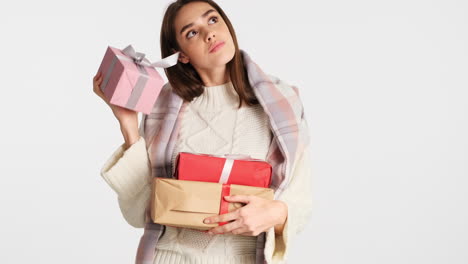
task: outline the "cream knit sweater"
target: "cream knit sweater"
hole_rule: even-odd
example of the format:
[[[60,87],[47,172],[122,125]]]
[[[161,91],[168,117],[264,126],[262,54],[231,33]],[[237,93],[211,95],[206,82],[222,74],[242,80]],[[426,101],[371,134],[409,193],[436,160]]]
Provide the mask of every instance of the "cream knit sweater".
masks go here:
[[[269,127],[268,118],[260,105],[248,107],[237,108],[239,98],[230,82],[217,86],[205,87],[204,93],[195,99],[185,108],[178,139],[172,159],[172,172],[175,172],[175,159],[180,151],[219,155],[231,153],[236,154],[246,154],[259,159],[265,159],[273,135]],[[255,251],[256,237],[236,235],[210,235],[192,229],[168,227],[157,245],[155,263],[181,264],[190,263],[255,263]],[[122,144],[107,161],[100,172],[102,176],[118,195],[118,200],[123,216],[130,225],[140,228],[144,227],[144,210],[149,200],[150,190],[150,166],[144,139],[142,137],[125,151]],[[288,217],[282,236],[274,234],[273,227],[267,233],[267,241],[265,249],[265,255],[268,263],[278,263],[286,258],[288,237],[299,231],[304,225],[310,211],[310,193],[309,186],[310,170],[308,166],[308,151],[299,159],[295,171],[302,176],[293,178],[289,188],[297,194],[296,198],[286,190],[282,200],[291,206],[287,199],[291,195],[290,201],[303,198],[302,202],[308,205],[302,212],[289,208]],[[291,228],[291,221],[298,226]]]

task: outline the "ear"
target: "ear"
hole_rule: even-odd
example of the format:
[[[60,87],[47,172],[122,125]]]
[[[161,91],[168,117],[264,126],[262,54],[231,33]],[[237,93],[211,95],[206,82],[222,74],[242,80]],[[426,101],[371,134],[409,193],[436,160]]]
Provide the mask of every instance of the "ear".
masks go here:
[[[185,64],[189,62],[190,60],[188,56],[184,53],[181,51],[180,51],[178,59],[179,62],[180,60],[180,62]],[[174,49],[172,49],[172,52],[174,53],[178,52]]]

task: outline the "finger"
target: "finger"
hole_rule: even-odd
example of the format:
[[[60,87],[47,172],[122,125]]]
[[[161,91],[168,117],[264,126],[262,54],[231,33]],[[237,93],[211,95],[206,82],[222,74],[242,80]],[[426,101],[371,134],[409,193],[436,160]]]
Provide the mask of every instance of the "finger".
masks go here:
[[[97,81],[93,83],[95,84],[93,86],[95,91],[101,91],[100,86],[100,85]]]
[[[227,224],[210,229],[208,233],[215,234],[225,234],[231,232],[232,230],[239,229],[241,226],[240,221],[235,221]]]
[[[256,236],[253,232],[249,231],[244,232],[236,235],[249,236]]]
[[[254,232],[247,230],[249,229],[245,226],[241,226],[241,227],[234,229],[227,233],[223,233],[226,234],[238,235],[245,236],[257,236],[254,233]]]
[[[235,235],[239,235],[248,236],[252,235],[248,230],[248,228],[244,226],[241,226],[241,227],[231,230],[231,233]]]
[[[209,224],[207,223],[212,223],[225,222],[237,219],[239,216],[239,211],[238,209],[228,213],[210,217],[204,219],[204,223]]]
[[[103,99],[105,100],[104,94],[102,90],[101,89],[99,84],[95,84],[97,85],[94,85],[94,89],[93,89],[95,93]]]
[[[225,200],[229,202],[238,202],[247,204],[251,202],[252,199],[251,196],[247,195],[233,195],[229,196],[224,196]]]
[[[95,86],[99,86],[102,82],[103,81],[102,78],[99,78],[94,81]]]

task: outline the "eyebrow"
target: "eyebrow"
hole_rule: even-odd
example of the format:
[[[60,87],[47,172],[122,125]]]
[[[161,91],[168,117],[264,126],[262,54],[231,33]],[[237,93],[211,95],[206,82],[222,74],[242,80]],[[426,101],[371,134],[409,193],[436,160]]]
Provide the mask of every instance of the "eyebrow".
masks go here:
[[[188,24],[184,26],[183,26],[180,32],[181,35],[187,28],[188,28],[194,25],[193,22]],[[204,14],[203,13],[201,17],[204,18],[210,14],[211,12],[215,12],[215,10],[214,9],[211,9],[207,10]]]

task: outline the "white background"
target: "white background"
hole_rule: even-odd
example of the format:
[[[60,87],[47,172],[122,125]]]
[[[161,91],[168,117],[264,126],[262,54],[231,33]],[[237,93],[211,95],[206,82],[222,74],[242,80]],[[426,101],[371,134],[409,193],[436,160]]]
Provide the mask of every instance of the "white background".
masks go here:
[[[292,243],[289,263],[342,264],[468,263],[468,105],[468,2],[451,0],[427,1],[406,0],[388,1],[218,1],[234,25],[240,44],[265,71],[299,87],[311,130],[313,158],[313,216],[308,226]],[[92,92],[92,80],[108,45],[122,48],[130,44],[154,61],[160,58],[159,41],[160,24],[168,1],[11,1],[0,3],[1,92],[0,199],[0,263],[133,263],[142,229],[135,229],[126,223],[119,210],[116,195],[99,174],[102,164],[123,141],[118,124],[107,105]]]

